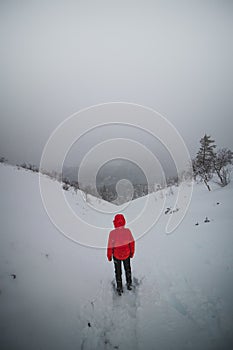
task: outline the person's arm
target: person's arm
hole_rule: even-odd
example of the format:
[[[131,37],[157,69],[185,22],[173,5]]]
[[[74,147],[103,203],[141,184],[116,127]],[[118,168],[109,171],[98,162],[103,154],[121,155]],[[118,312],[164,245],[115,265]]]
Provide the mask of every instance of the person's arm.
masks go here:
[[[133,258],[135,251],[135,242],[132,234],[130,230],[129,231],[129,240],[130,254],[130,258]]]
[[[108,242],[107,253],[107,257],[110,262],[112,260],[113,250],[113,245],[112,232],[110,232]]]

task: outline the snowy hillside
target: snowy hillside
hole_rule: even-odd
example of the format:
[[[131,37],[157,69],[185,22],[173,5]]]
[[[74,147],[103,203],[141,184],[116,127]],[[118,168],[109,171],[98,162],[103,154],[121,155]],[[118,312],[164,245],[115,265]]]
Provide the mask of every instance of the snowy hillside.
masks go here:
[[[135,291],[125,290],[121,298],[114,293],[111,282],[113,281],[113,264],[107,261],[105,250],[84,247],[68,239],[57,230],[51,222],[42,204],[39,188],[38,174],[4,165],[0,165],[1,226],[0,241],[0,348],[4,350],[44,350],[133,349],[156,349],[160,350],[233,349],[233,343],[233,229],[232,202],[233,188],[232,183],[224,188],[215,186],[212,192],[208,192],[204,185],[195,185],[190,208],[182,223],[171,235],[165,235],[164,230],[168,215],[163,212],[161,219],[147,234],[136,242],[136,253],[132,263]],[[78,210],[79,214],[92,221],[92,210],[80,196],[69,190],[66,195],[72,206]],[[132,212],[136,212],[146,198],[140,198],[132,202]],[[174,200],[174,195],[167,195],[166,209]],[[106,216],[108,222],[102,222],[104,228],[110,227],[112,216]],[[114,208],[112,204],[98,200],[100,207],[108,206]],[[49,180],[52,186],[57,186],[57,182]],[[90,201],[97,200],[89,196]],[[157,202],[162,199],[158,195]],[[106,244],[108,236],[106,229]]]

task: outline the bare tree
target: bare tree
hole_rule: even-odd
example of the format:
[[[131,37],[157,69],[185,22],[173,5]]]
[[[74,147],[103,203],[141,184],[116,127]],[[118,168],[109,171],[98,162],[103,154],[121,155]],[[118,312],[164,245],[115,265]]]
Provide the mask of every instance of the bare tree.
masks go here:
[[[217,175],[220,180],[220,182],[222,186],[226,186],[230,181],[230,170],[232,170],[228,167],[233,164],[233,152],[230,150],[226,148],[221,148],[223,149],[219,149],[215,155],[214,160],[214,168]]]

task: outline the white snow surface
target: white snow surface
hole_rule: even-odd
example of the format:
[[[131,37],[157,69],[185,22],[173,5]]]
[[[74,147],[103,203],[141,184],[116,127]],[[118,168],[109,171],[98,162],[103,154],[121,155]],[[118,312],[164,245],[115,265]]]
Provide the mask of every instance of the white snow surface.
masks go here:
[[[213,191],[209,192],[202,184],[195,184],[190,207],[184,219],[177,229],[170,235],[165,235],[165,227],[169,214],[163,213],[157,224],[144,236],[136,241],[136,256],[131,260],[135,289],[128,292],[124,286],[124,294],[120,298],[114,291],[112,284],[114,277],[113,263],[107,261],[105,249],[88,248],[73,242],[60,233],[51,222],[43,206],[39,189],[39,177],[36,173],[1,164],[0,169],[1,222],[0,241],[0,349],[5,350],[15,349],[20,350],[83,349],[156,349],[160,350],[205,349],[233,349],[233,229],[232,200],[233,188],[232,183],[223,188],[213,184]],[[87,217],[93,215],[89,205],[80,196],[69,190],[66,194],[72,204],[78,208],[79,214]],[[144,198],[140,198],[132,202],[132,212],[137,212]],[[113,223],[109,216],[102,216],[97,219],[105,218],[104,227],[108,227]],[[170,206],[175,196],[167,193],[166,207]],[[98,201],[99,206],[114,206],[91,197],[88,199]],[[53,187],[58,184],[54,181],[48,179]],[[109,232],[106,228],[106,245]],[[157,199],[166,194],[162,191]],[[210,222],[203,222],[207,216]]]

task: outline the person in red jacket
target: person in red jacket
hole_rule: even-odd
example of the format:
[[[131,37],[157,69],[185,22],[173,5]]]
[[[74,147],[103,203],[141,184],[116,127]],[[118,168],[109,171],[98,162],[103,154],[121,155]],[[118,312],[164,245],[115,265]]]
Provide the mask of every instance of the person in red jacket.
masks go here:
[[[130,259],[133,258],[135,251],[135,242],[132,234],[130,229],[124,227],[126,223],[124,216],[121,214],[117,214],[113,221],[115,229],[112,230],[109,235],[107,251],[107,257],[110,262],[113,256],[115,271],[115,275],[117,287],[117,291],[120,296],[123,291],[122,282],[122,260],[124,266],[126,278],[127,287],[128,291],[132,289],[132,283],[131,270]]]

